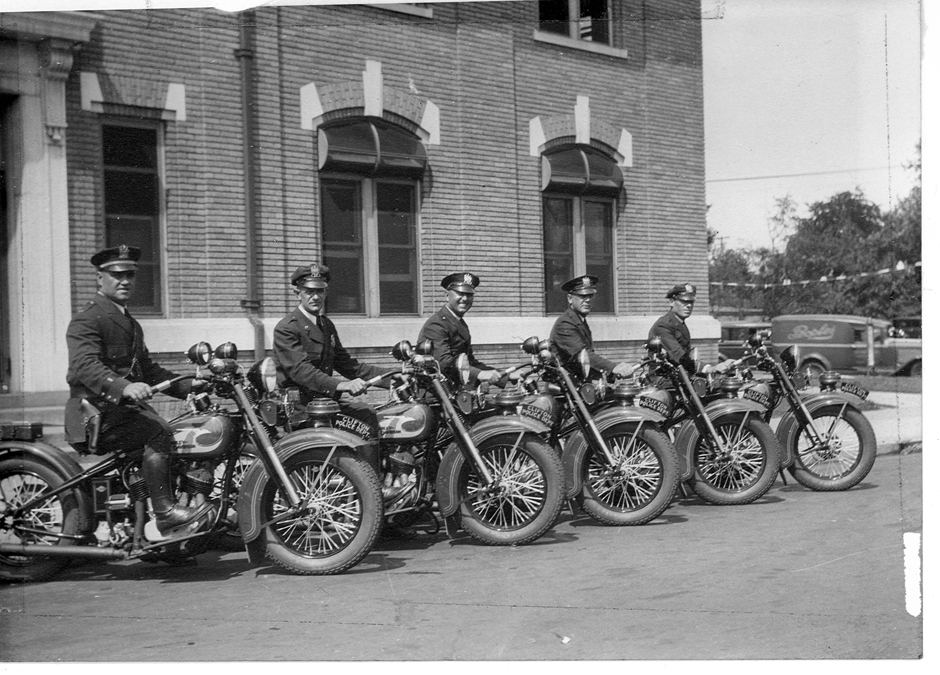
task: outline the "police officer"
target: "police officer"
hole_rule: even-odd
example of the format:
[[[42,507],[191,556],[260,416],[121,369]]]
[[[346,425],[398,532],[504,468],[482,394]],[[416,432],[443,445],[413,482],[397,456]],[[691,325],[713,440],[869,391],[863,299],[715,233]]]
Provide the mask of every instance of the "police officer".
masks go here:
[[[649,331],[648,338],[659,337],[669,357],[674,361],[681,364],[689,373],[696,373],[696,363],[691,357],[691,339],[690,332],[686,324],[686,320],[692,313],[696,297],[696,286],[690,283],[674,285],[665,296],[670,302],[670,310],[655,322]],[[721,372],[727,368],[731,361],[727,360],[716,366],[706,365],[703,372],[714,370]]]
[[[172,432],[168,424],[145,403],[153,394],[152,385],[176,377],[174,373],[159,366],[150,357],[140,324],[129,314],[126,306],[133,293],[140,252],[137,248],[122,245],[98,251],[90,260],[97,269],[98,294],[70,321],[66,334],[69,356],[67,378],[71,397],[66,406],[65,426],[66,440],[80,450],[88,450],[85,424],[89,402],[100,414],[101,425],[96,449],[105,452],[143,447],[142,475],[149,492],[158,529],[163,534],[181,530],[211,508],[208,503],[197,509],[177,505],[170,483],[168,454],[172,448]],[[191,381],[186,380],[173,386],[165,392],[182,399],[192,388]],[[87,402],[83,409],[82,398]]]
[[[591,310],[594,297],[597,291],[598,277],[591,275],[585,275],[566,281],[560,289],[567,293],[568,308],[558,318],[553,326],[550,336],[550,342],[561,363],[570,371],[579,372],[578,356],[583,349],[588,348],[591,368],[595,370],[611,372],[620,377],[627,377],[632,370],[626,362],[616,364],[594,352],[592,334],[586,318]]]
[[[369,404],[351,399],[367,390],[366,380],[388,372],[378,367],[360,363],[348,353],[342,345],[333,322],[323,313],[330,281],[330,271],[326,265],[316,263],[298,267],[290,278],[300,304],[276,325],[273,336],[273,351],[276,367],[278,385],[283,388],[296,387],[300,390],[302,404],[315,397],[328,397],[337,399],[343,412],[365,423],[369,442],[363,453],[364,458],[379,472],[378,429],[377,415]],[[334,372],[340,373],[345,379],[335,376]]]
[[[480,282],[479,276],[469,273],[455,273],[442,278],[441,285],[446,291],[446,300],[444,305],[426,321],[419,333],[418,342],[428,339],[432,341],[432,355],[439,362],[442,373],[454,383],[459,383],[460,379],[455,360],[461,354],[467,354],[470,366],[470,385],[479,382],[496,382],[500,379],[497,372],[477,359],[473,354],[469,329],[463,317],[472,306],[476,288]]]

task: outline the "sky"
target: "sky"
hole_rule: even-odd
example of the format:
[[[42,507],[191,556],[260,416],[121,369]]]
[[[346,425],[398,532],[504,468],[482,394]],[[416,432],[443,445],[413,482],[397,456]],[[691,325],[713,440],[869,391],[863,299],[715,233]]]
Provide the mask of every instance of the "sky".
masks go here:
[[[839,192],[860,189],[866,198],[886,210],[909,193],[914,184],[914,173],[905,167],[915,158],[921,123],[920,76],[921,54],[921,18],[919,2],[911,0],[702,0],[705,115],[707,223],[730,249],[772,245],[768,221],[778,210],[776,200],[789,195],[798,206],[798,215],[807,215],[807,204],[825,200]]]

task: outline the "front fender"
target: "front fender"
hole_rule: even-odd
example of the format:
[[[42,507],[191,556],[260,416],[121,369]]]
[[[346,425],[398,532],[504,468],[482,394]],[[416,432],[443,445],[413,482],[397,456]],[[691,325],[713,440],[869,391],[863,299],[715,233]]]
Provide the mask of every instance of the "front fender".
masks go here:
[[[692,478],[695,470],[694,457],[694,452],[699,440],[700,434],[692,417],[682,422],[675,434],[674,444],[679,462],[679,481],[683,482]],[[723,399],[709,404],[706,408],[709,418],[713,424],[728,416],[745,417],[752,415],[758,419],[763,420],[763,408],[755,403],[738,399]]]
[[[576,496],[582,490],[583,484],[580,469],[583,465],[589,446],[583,431],[579,429],[568,438],[565,444],[562,456],[566,493],[566,498],[570,499]],[[617,406],[617,407],[604,409],[594,417],[595,424],[601,433],[618,424],[627,424],[632,432],[643,424],[648,424],[658,429],[656,422],[658,416],[637,408]]]
[[[23,441],[11,440],[0,442],[0,460],[27,458],[43,463],[50,468],[64,481],[68,480],[82,473],[82,468],[72,457],[60,449],[41,441]],[[94,517],[93,504],[87,481],[77,486],[74,491],[81,514],[82,532],[89,532],[93,529]]]
[[[332,457],[347,455],[355,456],[355,449],[368,443],[362,438],[351,433],[329,427],[298,430],[279,440],[274,447],[277,457],[282,464],[301,451],[314,449],[322,460],[326,459],[332,449],[337,448]],[[239,527],[243,540],[247,544],[257,538],[263,529],[262,496],[271,479],[261,458],[257,458],[245,473],[239,491],[236,507],[238,515]]]
[[[534,421],[514,415],[502,416],[487,418],[471,427],[469,431],[473,443],[479,447],[480,443],[501,435],[513,436],[517,443],[528,437],[535,437],[546,443],[547,431],[544,426]],[[466,458],[455,440],[448,446],[443,455],[437,477],[437,499],[442,516],[446,518],[456,513],[460,504],[460,497],[458,493],[459,477],[466,461]]]
[[[781,451],[781,468],[788,468],[794,464],[798,445],[800,424],[797,412],[791,408],[782,417],[775,432]],[[832,407],[839,411],[844,405],[847,409],[858,409],[850,398],[838,392],[822,392],[806,397],[803,401],[811,416],[822,409]]]

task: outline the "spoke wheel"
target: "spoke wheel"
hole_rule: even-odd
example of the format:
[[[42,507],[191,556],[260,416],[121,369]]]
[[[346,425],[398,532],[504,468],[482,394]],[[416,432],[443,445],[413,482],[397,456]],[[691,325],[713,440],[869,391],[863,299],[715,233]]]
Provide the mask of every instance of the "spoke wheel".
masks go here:
[[[522,544],[534,541],[553,526],[563,504],[562,484],[563,480],[561,461],[552,448],[535,437],[506,434],[482,441],[478,447],[484,462],[494,481],[492,485],[487,485],[471,462],[464,462],[459,485],[460,512],[463,526],[472,537],[487,544],[500,545]]]
[[[801,484],[814,490],[825,491],[845,490],[856,485],[867,476],[875,461],[877,447],[874,433],[869,422],[862,413],[854,409],[841,410],[841,406],[830,406],[814,413],[814,422],[817,430],[822,434],[824,443],[814,446],[804,425],[800,430],[796,440],[795,464],[790,468],[790,473]]]
[[[618,424],[601,433],[616,462],[613,467],[608,464],[605,457],[588,449],[582,467],[582,490],[578,498],[580,506],[598,521],[612,525],[639,525],[650,521],[662,513],[672,500],[677,480],[677,457],[671,443],[665,435],[650,427]]]
[[[34,508],[15,518],[11,514],[17,508],[50,487],[61,485],[63,481],[54,471],[44,464],[28,459],[7,459],[0,462],[0,543],[36,545],[73,545],[77,543],[80,516],[75,495],[70,491],[41,503]],[[49,578],[69,564],[69,558],[47,558],[32,556],[1,555],[0,560],[0,581],[37,581]],[[74,537],[64,537],[60,535],[77,535]]]
[[[695,451],[695,478],[692,484],[693,490],[704,499],[712,503],[725,505],[744,504],[754,501],[767,492],[774,482],[779,464],[779,453],[776,439],[769,425],[752,415],[745,416],[737,414],[724,416],[713,423],[725,453],[714,453],[703,438],[699,438]]]
[[[293,455],[284,465],[287,476],[305,507],[296,513],[290,513],[289,503],[273,481],[269,481],[264,494],[263,512],[266,521],[271,521],[266,528],[267,554],[281,566],[299,574],[333,574],[346,570],[359,562],[370,550],[378,533],[382,515],[380,490],[374,471],[362,460],[347,451],[337,451],[328,465],[324,463],[326,453],[321,450],[307,450]]]

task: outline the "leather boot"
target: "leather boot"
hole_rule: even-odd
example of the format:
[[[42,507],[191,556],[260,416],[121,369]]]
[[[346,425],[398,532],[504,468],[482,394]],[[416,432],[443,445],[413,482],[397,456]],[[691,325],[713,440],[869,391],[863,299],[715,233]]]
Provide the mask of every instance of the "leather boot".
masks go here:
[[[170,484],[169,465],[169,456],[148,445],[144,451],[142,462],[142,473],[148,489],[156,518],[157,527],[161,534],[191,522],[207,511],[207,504],[199,508],[194,508],[178,506]]]

